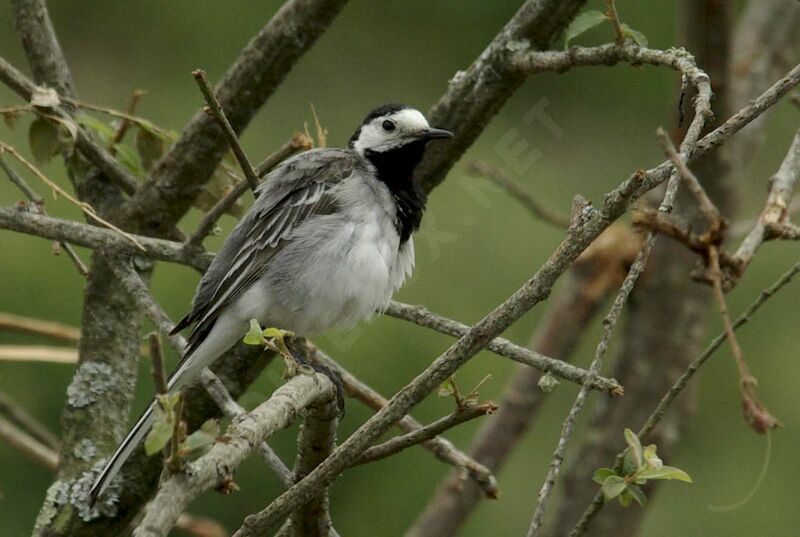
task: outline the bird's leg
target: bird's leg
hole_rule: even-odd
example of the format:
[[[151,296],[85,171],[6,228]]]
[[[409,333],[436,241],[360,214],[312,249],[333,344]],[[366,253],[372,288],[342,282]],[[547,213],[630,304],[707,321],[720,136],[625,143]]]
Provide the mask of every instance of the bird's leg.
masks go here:
[[[345,393],[343,380],[339,372],[333,369],[314,362],[307,357],[309,350],[308,345],[310,344],[303,338],[292,337],[285,341],[286,355],[283,356],[287,363],[287,371],[291,374],[296,374],[290,369],[309,369],[324,374],[331,381],[335,388],[336,394],[337,406],[342,417],[344,416],[345,404],[344,399]],[[290,367],[289,362],[294,362]]]

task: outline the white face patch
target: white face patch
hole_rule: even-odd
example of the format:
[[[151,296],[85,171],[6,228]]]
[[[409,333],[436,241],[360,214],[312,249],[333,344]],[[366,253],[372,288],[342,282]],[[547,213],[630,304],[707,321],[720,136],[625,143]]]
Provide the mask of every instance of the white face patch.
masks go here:
[[[367,149],[382,151],[391,149],[408,143],[412,136],[430,128],[428,121],[419,110],[408,108],[400,111],[373,119],[370,123],[362,126],[358,138],[352,146],[362,157]],[[394,128],[385,129],[384,122],[391,122]]]

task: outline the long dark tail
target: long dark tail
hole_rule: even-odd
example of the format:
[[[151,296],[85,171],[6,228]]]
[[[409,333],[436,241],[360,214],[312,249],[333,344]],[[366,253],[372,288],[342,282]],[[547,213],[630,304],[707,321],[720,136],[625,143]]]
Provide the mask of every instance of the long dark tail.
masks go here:
[[[108,486],[111,481],[119,472],[123,465],[137,447],[143,440],[150,430],[153,420],[153,404],[158,404],[154,402],[146,410],[119,446],[91,488],[89,494],[90,503],[93,504]]]

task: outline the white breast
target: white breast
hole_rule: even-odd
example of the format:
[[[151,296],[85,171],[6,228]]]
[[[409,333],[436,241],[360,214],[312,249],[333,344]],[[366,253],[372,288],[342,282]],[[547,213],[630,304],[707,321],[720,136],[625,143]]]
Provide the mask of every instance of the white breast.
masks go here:
[[[270,265],[258,284],[245,294],[244,302],[263,304],[263,311],[254,312],[264,324],[288,329],[300,334],[313,334],[336,328],[350,327],[386,308],[392,296],[412,272],[414,264],[414,248],[411,238],[401,246],[394,224],[394,204],[385,186],[368,177],[363,179],[352,178],[344,182],[337,196],[341,203],[341,210],[335,214],[315,216],[298,228],[287,245],[270,261]]]

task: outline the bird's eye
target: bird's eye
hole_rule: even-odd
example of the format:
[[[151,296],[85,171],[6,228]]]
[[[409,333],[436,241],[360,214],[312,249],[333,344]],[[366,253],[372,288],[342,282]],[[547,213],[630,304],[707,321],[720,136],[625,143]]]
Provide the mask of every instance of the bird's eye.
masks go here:
[[[383,129],[387,132],[391,132],[395,130],[396,126],[395,123],[389,120],[385,120],[382,124]]]

